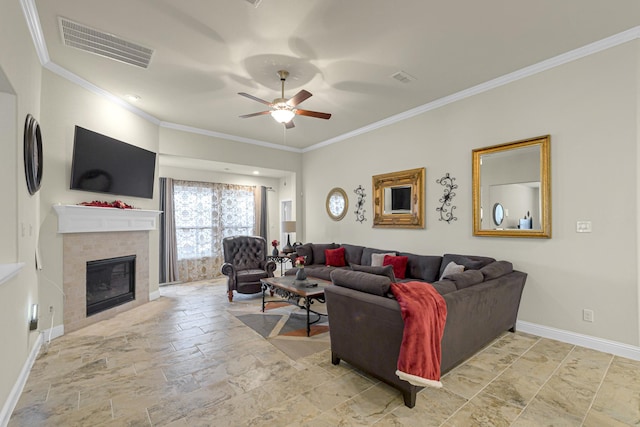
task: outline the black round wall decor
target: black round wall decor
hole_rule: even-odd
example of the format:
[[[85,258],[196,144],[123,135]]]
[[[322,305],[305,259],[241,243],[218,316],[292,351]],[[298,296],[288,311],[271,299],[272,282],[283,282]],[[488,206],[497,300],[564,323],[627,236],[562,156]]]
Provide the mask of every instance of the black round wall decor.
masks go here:
[[[31,114],[27,114],[24,131],[24,160],[25,174],[28,191],[32,195],[38,191],[41,185],[43,170],[43,158],[41,133],[39,124]]]

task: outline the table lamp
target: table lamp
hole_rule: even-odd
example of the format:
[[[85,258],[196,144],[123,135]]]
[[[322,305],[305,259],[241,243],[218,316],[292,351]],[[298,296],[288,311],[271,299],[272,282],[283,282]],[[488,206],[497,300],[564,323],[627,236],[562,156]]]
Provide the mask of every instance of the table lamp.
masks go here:
[[[282,248],[282,252],[287,254],[290,253],[294,252],[294,248],[291,246],[290,239],[290,233],[292,233],[296,232],[296,222],[294,221],[283,221],[282,224],[282,231],[287,234],[287,241],[286,245]]]

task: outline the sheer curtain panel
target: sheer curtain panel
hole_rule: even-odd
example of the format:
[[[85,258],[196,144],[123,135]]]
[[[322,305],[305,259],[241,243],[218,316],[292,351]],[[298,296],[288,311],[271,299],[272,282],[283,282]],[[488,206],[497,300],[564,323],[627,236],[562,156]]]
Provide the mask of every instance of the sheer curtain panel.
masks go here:
[[[174,180],[174,207],[176,234],[178,277],[184,282],[210,279],[221,275],[220,269],[224,262],[222,244],[223,237],[238,235],[253,235],[255,231],[255,199],[253,186]]]

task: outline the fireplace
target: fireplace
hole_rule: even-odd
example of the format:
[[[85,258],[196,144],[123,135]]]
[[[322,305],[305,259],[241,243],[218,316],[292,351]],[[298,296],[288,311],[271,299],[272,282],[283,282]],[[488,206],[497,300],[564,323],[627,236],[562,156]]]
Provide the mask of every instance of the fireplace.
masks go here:
[[[122,304],[135,300],[135,281],[136,259],[136,255],[131,255],[113,258],[90,261],[86,261],[86,315],[89,316]]]

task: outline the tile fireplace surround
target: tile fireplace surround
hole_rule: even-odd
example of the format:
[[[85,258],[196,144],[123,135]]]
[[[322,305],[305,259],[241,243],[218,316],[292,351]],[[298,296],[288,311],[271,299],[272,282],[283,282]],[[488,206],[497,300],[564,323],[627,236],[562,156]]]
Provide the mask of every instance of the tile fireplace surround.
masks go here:
[[[66,296],[63,313],[64,333],[71,332],[141,305],[149,301],[149,230],[155,229],[159,211],[128,210],[57,205],[53,207],[58,215],[58,232],[63,234],[63,290]],[[136,255],[135,281],[136,287],[134,300],[88,317],[86,315],[86,262],[129,255]]]

